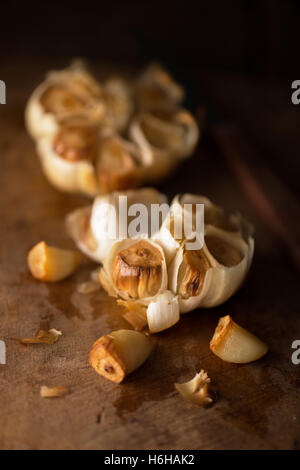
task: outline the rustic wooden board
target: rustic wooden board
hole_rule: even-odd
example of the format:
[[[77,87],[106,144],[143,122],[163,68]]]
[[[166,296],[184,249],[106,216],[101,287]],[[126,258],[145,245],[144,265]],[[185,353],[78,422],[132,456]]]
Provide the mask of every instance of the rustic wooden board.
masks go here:
[[[0,449],[144,449],[286,449],[299,448],[299,367],[291,363],[291,342],[300,337],[300,324],[297,276],[252,212],[226,168],[207,142],[201,143],[194,157],[183,166],[160,188],[170,195],[186,191],[206,194],[229,209],[239,209],[255,223],[257,236],[254,262],[246,284],[234,297],[223,306],[209,310],[199,310],[184,316],[178,325],[156,336],[156,349],[149,361],[118,386],[98,376],[88,364],[88,355],[92,344],[97,338],[113,329],[127,326],[114,302],[102,291],[86,296],[76,293],[76,285],[87,278],[95,265],[88,260],[72,278],[55,285],[44,284],[34,280],[28,272],[26,257],[29,248],[41,239],[63,247],[73,246],[64,231],[64,216],[74,208],[88,203],[86,199],[59,193],[49,185],[42,174],[33,144],[24,130],[23,119],[24,104],[31,85],[39,79],[38,73],[12,68],[7,70],[8,98],[8,104],[0,107],[0,185],[1,191],[0,244],[0,336],[7,344],[7,365],[0,365]],[[230,313],[237,322],[261,336],[270,346],[270,354],[256,363],[243,366],[224,363],[210,352],[208,345],[219,317]],[[208,410],[201,409],[183,400],[174,389],[174,382],[191,378],[201,367],[208,371],[218,395],[217,403]],[[65,333],[56,344],[23,347],[8,338],[34,335],[43,320],[49,320],[53,327]],[[39,398],[40,385],[67,385],[72,391],[64,398],[50,400]]]

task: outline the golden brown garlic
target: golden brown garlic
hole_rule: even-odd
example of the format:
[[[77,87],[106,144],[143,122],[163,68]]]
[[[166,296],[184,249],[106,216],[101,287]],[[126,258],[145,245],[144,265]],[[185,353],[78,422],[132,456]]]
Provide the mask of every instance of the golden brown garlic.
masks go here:
[[[98,339],[94,344],[90,353],[89,361],[91,365],[97,373],[114,382],[119,383],[123,381],[125,377],[143,364],[149,356],[153,349],[153,345],[149,338],[143,334],[136,331],[123,329],[115,331]]]
[[[132,299],[151,297],[157,294],[160,288],[162,280],[162,269],[161,265],[163,260],[160,251],[146,241],[142,240],[121,251],[117,254],[114,261],[112,270],[113,272],[112,276],[114,284],[119,291],[125,292]]]
[[[35,278],[43,281],[54,282],[64,279],[72,274],[77,268],[81,262],[82,256],[79,252],[71,250],[66,250],[50,246],[49,246],[43,241],[33,247],[28,254],[28,265],[31,272]]]

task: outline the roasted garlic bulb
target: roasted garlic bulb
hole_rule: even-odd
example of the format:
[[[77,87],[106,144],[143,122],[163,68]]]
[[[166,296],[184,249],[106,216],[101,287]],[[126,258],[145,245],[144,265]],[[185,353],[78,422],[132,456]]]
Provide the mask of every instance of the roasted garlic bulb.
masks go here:
[[[112,245],[108,254],[103,259],[103,265],[99,278],[102,285],[109,294],[120,299],[119,304],[126,308],[128,320],[135,327],[143,326],[145,318],[151,332],[161,331],[177,323],[180,313],[185,313],[200,307],[214,307],[228,300],[239,288],[246,276],[252,261],[254,246],[251,226],[239,215],[226,216],[223,210],[204,197],[187,194],[175,198],[168,213],[159,231],[150,238],[130,239],[121,240]],[[182,226],[181,236],[176,238],[178,227],[186,221],[185,213],[189,208],[192,232],[187,234]],[[204,204],[204,223],[199,225],[196,204]],[[196,241],[200,244],[193,247]]]
[[[98,194],[105,194],[113,191],[135,188],[146,182],[159,180],[167,174],[183,159],[191,155],[197,143],[199,136],[198,126],[191,114],[180,108],[179,104],[183,97],[183,91],[162,68],[155,66],[149,68],[135,86],[120,78],[109,78],[101,84],[89,73],[81,63],[76,62],[66,69],[50,73],[45,80],[34,92],[28,102],[25,113],[26,124],[29,132],[36,141],[37,149],[45,175],[51,183],[59,189],[68,192],[78,192],[93,197]],[[153,109],[145,105],[145,95],[153,95]]]
[[[93,205],[75,210],[67,216],[66,222],[67,230],[80,250],[96,261],[101,262],[108,256],[112,246],[119,238],[126,238],[129,236],[128,231],[130,224],[134,219],[135,214],[129,215],[129,208],[134,204],[143,204],[148,213],[147,230],[144,234],[150,237],[151,233],[150,217],[152,204],[161,204],[166,202],[166,196],[154,189],[150,188],[142,188],[144,189],[131,190],[120,192],[115,191],[110,194],[99,196],[94,200]],[[125,217],[120,215],[120,209],[126,213]]]

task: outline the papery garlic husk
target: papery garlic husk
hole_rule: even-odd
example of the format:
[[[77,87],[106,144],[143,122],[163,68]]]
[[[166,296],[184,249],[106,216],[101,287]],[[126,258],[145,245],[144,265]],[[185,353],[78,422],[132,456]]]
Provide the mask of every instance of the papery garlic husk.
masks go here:
[[[122,382],[125,377],[143,364],[152,352],[153,348],[153,344],[148,337],[141,333],[136,331],[123,329],[115,331],[98,339],[94,344],[90,353],[89,360],[91,366],[95,369],[97,373],[116,383]]]
[[[67,230],[69,234],[73,239],[80,250],[96,261],[103,262],[104,258],[109,254],[112,246],[120,236],[127,237],[127,229],[132,217],[121,218],[119,211],[119,198],[126,195],[128,209],[132,204],[139,203],[144,204],[150,215],[151,211],[151,204],[161,204],[166,202],[166,196],[152,188],[142,188],[144,189],[131,190],[120,192],[116,191],[110,194],[96,197],[92,206],[81,208],[74,211],[67,216],[66,221]],[[115,232],[108,235],[108,228],[115,227]],[[150,220],[148,220],[148,232],[146,235],[150,236]]]
[[[187,382],[183,383],[175,383],[175,387],[178,392],[186,399],[190,401],[195,404],[205,407],[211,406],[213,402],[213,399],[209,389],[211,380],[205,371],[202,370],[194,376],[194,378]]]
[[[159,180],[166,176],[172,169],[176,167],[181,160],[191,155],[198,141],[199,135],[199,129],[194,119],[190,113],[184,110],[177,110],[179,111],[163,112],[155,114],[143,113],[136,116],[132,121],[129,128],[129,134],[131,138],[140,148],[142,161],[147,170],[145,177],[145,181],[152,181]]]
[[[136,85],[136,96],[138,108],[145,111],[155,111],[165,109],[175,108],[183,101],[185,93],[183,87],[176,83],[169,73],[159,64],[153,63],[148,66],[142,73],[139,78]]]
[[[133,300],[143,305],[147,305],[159,295],[167,290],[168,279],[167,272],[167,267],[163,251],[160,246],[148,238],[136,237],[115,242],[111,249],[109,254],[103,261],[103,267],[100,272],[99,278],[102,285],[109,295],[117,297],[126,300]]]
[[[210,344],[210,349],[219,357],[226,362],[237,363],[247,363],[255,361],[261,358],[267,353],[268,349],[267,345],[254,335],[242,327],[235,323],[229,315],[221,318],[220,319]]]
[[[174,295],[171,291],[166,291],[159,295],[148,305],[147,312],[147,317],[148,325],[150,333],[156,333],[164,330],[169,328],[174,325],[179,321],[180,315],[178,297]]]
[[[78,115],[85,117],[97,124],[101,123],[105,117],[106,107],[103,98],[103,91],[101,86],[86,69],[82,63],[78,62],[74,62],[71,66],[60,71],[50,72],[44,82],[38,86],[31,96],[27,104],[25,112],[25,120],[27,129],[31,136],[36,139],[56,132],[60,120]]]
[[[179,248],[186,239],[183,224],[189,208],[186,207],[185,204],[191,204],[196,210],[196,204],[204,204],[204,226],[212,225],[225,231],[237,233],[244,238],[247,242],[252,233],[252,226],[239,215],[232,215],[228,217],[225,215],[223,209],[211,202],[207,197],[187,193],[182,195],[176,195],[172,201],[168,215],[164,220],[158,233],[153,238],[163,247],[168,264],[172,261]],[[180,238],[176,238],[176,234],[174,228],[175,223],[181,223],[182,228]],[[194,211],[193,214],[192,229],[195,234],[201,238],[201,234],[196,233],[197,229],[195,221]],[[192,238],[190,235],[188,238]]]

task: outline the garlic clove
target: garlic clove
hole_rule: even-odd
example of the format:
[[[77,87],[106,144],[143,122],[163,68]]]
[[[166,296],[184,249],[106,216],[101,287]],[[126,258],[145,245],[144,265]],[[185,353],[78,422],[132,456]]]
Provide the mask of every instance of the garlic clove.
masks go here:
[[[219,357],[226,362],[237,363],[247,363],[258,360],[266,354],[268,350],[267,345],[254,335],[234,322],[228,314],[227,316],[220,318],[219,322],[212,339],[210,343],[210,349]]]
[[[184,98],[184,89],[177,83],[174,80],[168,72],[159,64],[153,63],[148,66],[142,73],[137,81],[136,90],[136,94],[138,106],[141,109],[149,111],[173,108],[180,104]]]
[[[114,382],[119,383],[123,381],[126,375],[132,372],[143,364],[149,356],[153,349],[153,345],[148,337],[141,333],[136,331],[123,329],[123,330],[114,331],[107,335],[102,337],[95,342],[90,353],[89,361],[91,365],[97,373]]]
[[[167,268],[163,251],[160,246],[155,243],[152,239],[136,237],[115,242],[112,247],[109,254],[103,261],[103,268],[101,269],[99,279],[104,289],[111,295],[117,296],[124,300],[135,300],[146,305],[157,295],[163,292],[167,289],[168,278],[167,277]]]
[[[33,138],[37,139],[43,136],[53,134],[57,129],[59,120],[76,115],[85,116],[97,123],[102,122],[105,112],[105,104],[102,97],[103,93],[102,88],[98,82],[89,74],[83,65],[76,62],[66,69],[49,73],[46,79],[32,94],[27,104],[25,112],[25,120],[27,129]]]
[[[159,295],[148,305],[147,312],[147,318],[149,329],[151,333],[156,333],[164,330],[169,328],[178,322],[180,316],[179,305],[177,297],[170,291],[166,291]]]
[[[115,77],[116,78],[110,78],[103,84],[104,98],[107,113],[105,117],[105,125],[121,133],[126,129],[133,110],[133,101],[130,88],[128,84],[123,79]]]
[[[42,166],[44,172],[48,180],[57,188],[66,192],[79,192],[90,196],[94,196],[99,192],[98,183],[96,179],[94,167],[92,162],[88,160],[70,161],[58,155],[53,147],[53,140],[55,134],[50,136],[44,136],[39,139],[37,143],[37,150]]]
[[[120,216],[119,203],[120,197],[126,196],[128,209],[133,203],[139,203],[144,204],[149,213],[151,213],[151,204],[160,204],[166,202],[166,196],[151,188],[145,188],[141,189],[124,191],[116,191],[110,194],[96,197],[92,207],[81,208],[74,211],[67,216],[66,221],[67,231],[80,250],[96,261],[102,262],[108,255],[113,245],[120,236],[120,234],[127,234],[128,225],[132,219],[129,216],[124,218]],[[148,234],[150,237],[150,221],[148,221]],[[113,226],[115,233],[109,231]]]
[[[115,190],[123,190],[136,187],[141,181],[142,170],[140,164],[138,150],[135,145],[115,135],[113,135],[103,140],[101,144],[98,157],[96,163],[96,173],[99,184],[99,191],[103,194],[111,192]]]
[[[61,249],[49,246],[43,241],[33,247],[28,254],[28,265],[31,272],[35,278],[43,281],[54,282],[64,279],[72,274],[77,268],[81,262],[82,256],[79,252]]]
[[[209,388],[211,380],[205,371],[202,370],[194,376],[194,378],[187,382],[180,384],[175,382],[175,387],[178,392],[186,399],[191,402],[198,405],[205,407],[211,406],[213,402],[213,398],[210,392]]]

